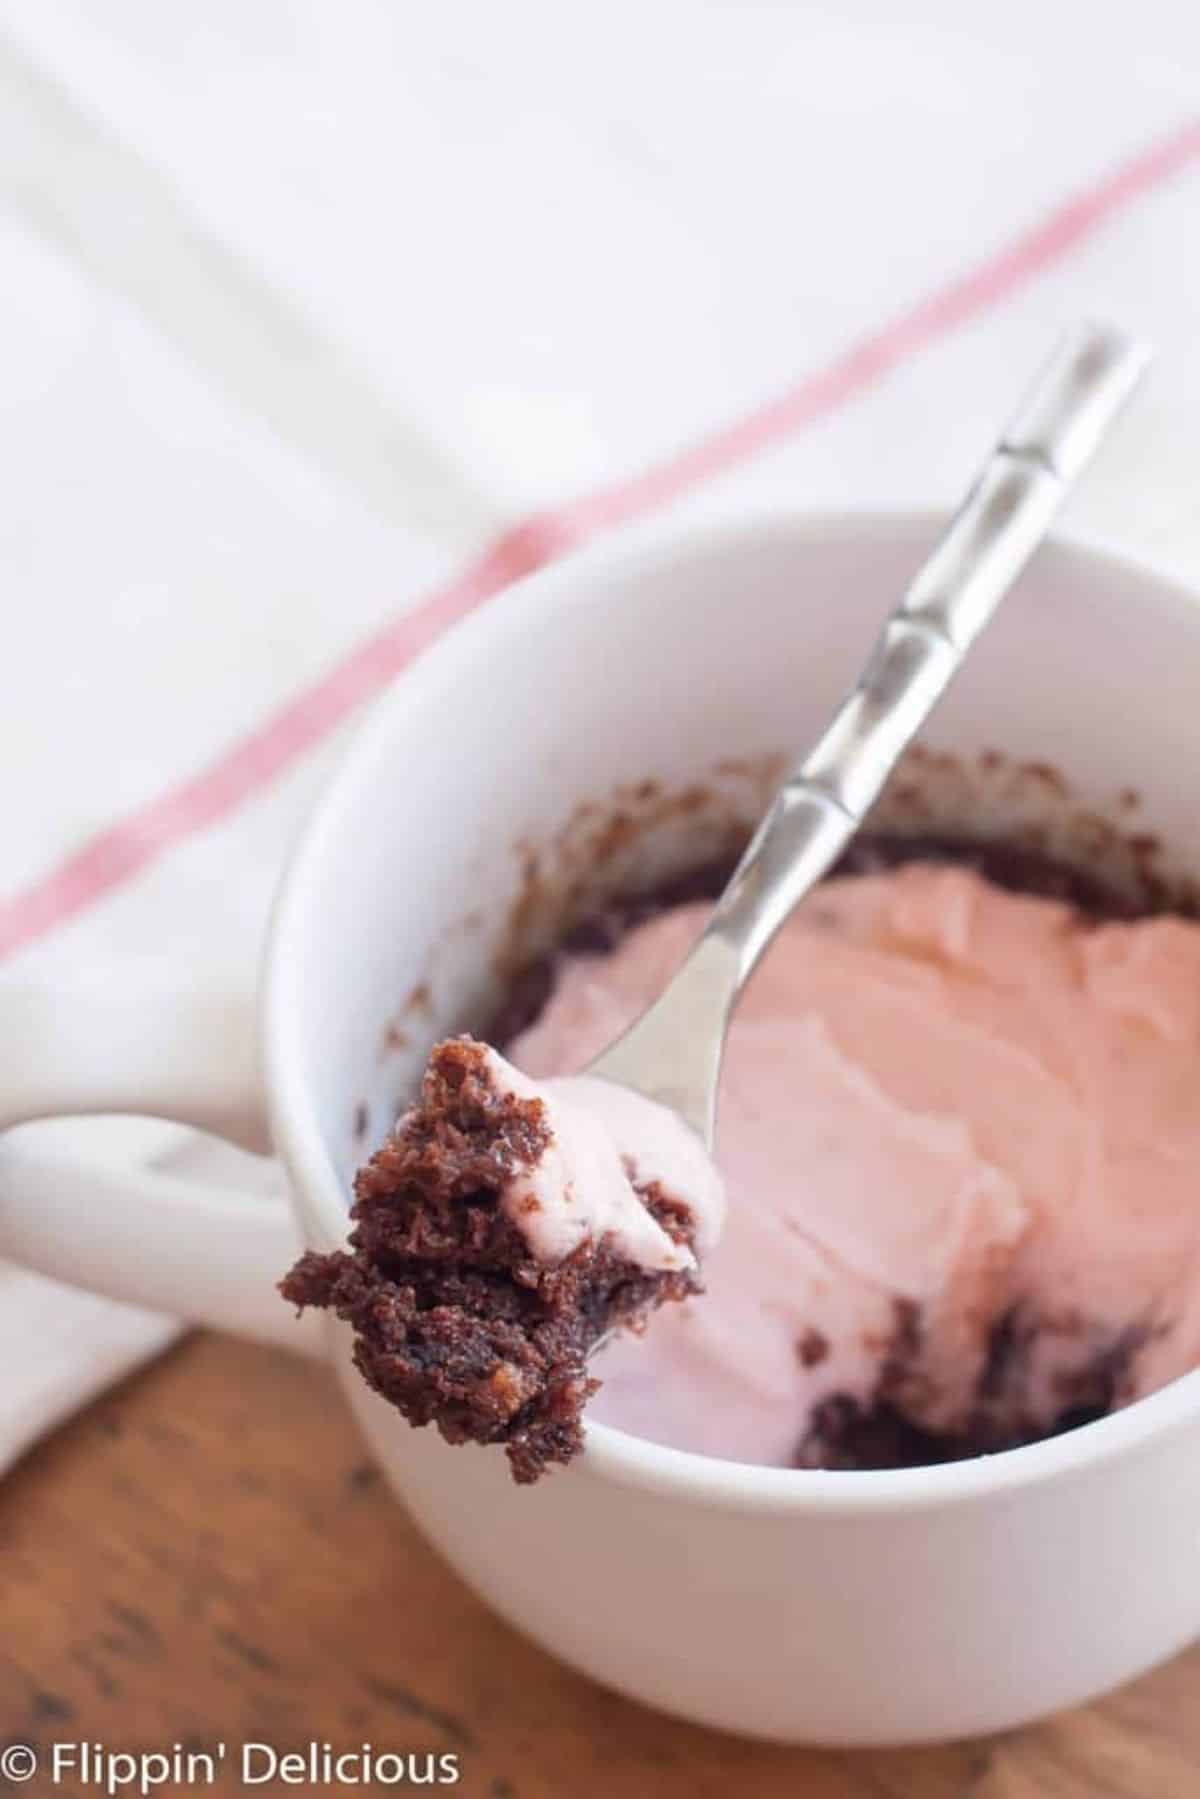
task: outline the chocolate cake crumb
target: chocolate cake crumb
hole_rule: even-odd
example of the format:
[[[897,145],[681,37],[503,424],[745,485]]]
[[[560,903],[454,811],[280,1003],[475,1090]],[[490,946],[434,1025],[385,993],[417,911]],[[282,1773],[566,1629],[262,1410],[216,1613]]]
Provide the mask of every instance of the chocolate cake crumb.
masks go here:
[[[1024,1315],[1014,1307],[997,1320],[990,1337],[988,1355],[974,1409],[961,1430],[943,1433],[921,1429],[906,1416],[895,1398],[895,1383],[903,1368],[902,1351],[894,1347],[885,1365],[872,1404],[865,1406],[848,1395],[832,1395],[816,1406],[796,1452],[795,1466],[805,1468],[875,1470],[941,1464],[1004,1451],[1054,1437],[1101,1418],[1127,1399],[1132,1360],[1151,1335],[1144,1327],[1131,1326],[1101,1346],[1083,1367],[1059,1378],[1061,1407],[1049,1426],[1013,1416],[1012,1407],[1000,1404],[1005,1391],[1017,1386],[1033,1344],[1047,1333],[1060,1334],[1053,1321]]]
[[[1102,922],[1131,919],[1144,915],[1149,909],[1144,901],[1119,893],[1097,876],[1031,846],[1000,840],[983,839],[976,841],[938,834],[866,833],[853,841],[832,873],[836,875],[876,874],[912,862],[945,863],[974,870],[993,885],[1013,893],[1060,900],[1078,909],[1089,921]]]
[[[600,1242],[587,1241],[553,1267],[532,1259],[526,1240],[500,1207],[500,1193],[513,1177],[537,1164],[552,1137],[543,1103],[496,1089],[483,1045],[462,1037],[440,1044],[433,1052],[418,1101],[356,1178],[349,1250],[329,1254],[305,1253],[279,1285],[283,1296],[299,1307],[329,1308],[354,1327],[354,1362],[368,1383],[415,1425],[434,1424],[449,1443],[503,1443],[516,1481],[533,1482],[553,1463],[567,1463],[582,1447],[581,1411],[598,1384],[587,1372],[587,1358],[603,1334],[617,1327],[638,1328],[656,1305],[699,1291],[691,1271],[649,1273]],[[690,1244],[691,1218],[656,1187],[641,1190],[644,1204],[673,1240]]]
[[[831,1395],[817,1404],[793,1460],[797,1468],[837,1470],[885,1469],[926,1465],[956,1458],[947,1441],[921,1429],[904,1417],[889,1401],[878,1399],[868,1408],[849,1395]],[[960,1452],[964,1455],[978,1453],[973,1449]]]
[[[831,1346],[827,1337],[818,1329],[810,1326],[804,1330],[796,1344],[796,1354],[801,1365],[806,1369],[811,1369],[821,1364],[829,1355]]]

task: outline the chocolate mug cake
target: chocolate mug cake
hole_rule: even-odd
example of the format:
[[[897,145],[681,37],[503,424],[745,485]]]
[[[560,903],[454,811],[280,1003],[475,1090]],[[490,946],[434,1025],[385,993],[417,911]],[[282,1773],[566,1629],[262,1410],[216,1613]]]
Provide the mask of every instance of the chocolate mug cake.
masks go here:
[[[710,1215],[696,1257],[697,1212],[680,1193],[633,1182],[650,1227],[681,1252],[657,1265],[611,1232],[541,1254],[501,1202],[514,1181],[539,1165],[553,1131],[542,1087],[586,1064],[657,994],[699,931],[726,867],[589,916],[517,982],[499,1014],[479,1026],[533,1082],[506,1083],[504,1059],[466,1040],[436,1050],[421,1100],[358,1177],[350,1252],[301,1260],[282,1288],[295,1303],[332,1306],[355,1326],[360,1371],[414,1423],[435,1422],[449,1441],[503,1442],[520,1481],[578,1453],[582,1410],[651,1440],[727,1459],[806,1468],[907,1466],[997,1451],[1074,1427],[1159,1386],[1200,1361],[1200,1228],[1193,1197],[1200,1152],[1200,927],[1156,894],[1134,898],[1053,856],[1003,843],[875,834],[863,838],[785,926],[743,999],[728,1038],[717,1153],[730,1201],[720,1241]]]

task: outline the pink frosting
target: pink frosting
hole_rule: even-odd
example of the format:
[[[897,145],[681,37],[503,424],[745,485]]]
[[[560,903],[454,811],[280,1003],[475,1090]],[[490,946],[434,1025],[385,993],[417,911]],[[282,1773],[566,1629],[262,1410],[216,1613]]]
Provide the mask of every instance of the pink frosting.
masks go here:
[[[1011,1316],[1020,1344],[991,1403],[1009,1407],[1014,1422],[1046,1426],[1070,1403],[1071,1382],[1106,1352],[1121,1350],[1123,1400],[1140,1395],[1200,1363],[1200,926],[1170,918],[1087,928],[1061,903],[1003,893],[965,869],[914,865],[884,874],[826,883],[783,930],[740,1005],[729,1036],[719,1112],[718,1156],[730,1197],[725,1233],[703,1264],[707,1295],[663,1310],[642,1338],[619,1338],[596,1359],[603,1385],[592,1414],[655,1440],[730,1459],[790,1463],[816,1403],[833,1394],[871,1403],[887,1363],[893,1398],[914,1422],[937,1431],[963,1428],[975,1403],[994,1325]],[[660,915],[629,935],[613,955],[569,961],[543,1016],[511,1049],[518,1064],[539,1078],[583,1067],[660,991],[702,925],[706,910],[691,905]]]
[[[696,1253],[703,1256],[720,1237],[725,1205],[723,1184],[702,1142],[673,1111],[635,1092],[585,1074],[534,1082],[490,1047],[486,1051],[492,1085],[521,1099],[539,1098],[545,1108],[550,1140],[537,1163],[510,1181],[501,1195],[501,1203],[536,1259],[553,1265],[562,1261],[585,1240],[607,1240],[623,1257],[650,1272],[692,1270],[697,1264],[691,1249],[672,1240],[642,1201],[639,1191],[654,1185],[691,1215]]]

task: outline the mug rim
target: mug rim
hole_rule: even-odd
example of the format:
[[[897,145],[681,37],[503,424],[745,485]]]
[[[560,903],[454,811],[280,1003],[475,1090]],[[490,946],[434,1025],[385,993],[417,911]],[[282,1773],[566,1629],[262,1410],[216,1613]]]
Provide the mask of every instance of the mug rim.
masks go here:
[[[696,525],[655,519],[622,530],[526,576],[448,629],[393,678],[373,702],[337,766],[323,784],[286,861],[267,931],[260,1004],[260,1038],[273,1141],[290,1169],[292,1206],[310,1209],[334,1241],[344,1236],[345,1200],[305,1092],[288,979],[288,943],[304,915],[310,875],[323,862],[323,845],[344,793],[356,783],[360,769],[390,737],[412,683],[464,657],[487,654],[488,643],[519,629],[554,592],[603,567],[610,576],[678,558],[710,555],[773,537],[801,544],[824,538],[889,534],[921,542],[945,526],[946,514],[930,508],[827,509],[798,515],[760,506]],[[1200,1417],[1200,1367],[1119,1410],[1055,1437],[958,1462],[885,1470],[806,1470],[730,1461],[662,1445],[606,1423],[585,1422],[585,1450],[575,1469],[624,1487],[681,1497],[710,1506],[769,1512],[904,1512],[988,1497],[1090,1470]],[[1200,640],[1200,592],[1150,558],[1118,550],[1096,534],[1053,534],[1044,549],[1120,571],[1155,592],[1156,600],[1189,616]]]

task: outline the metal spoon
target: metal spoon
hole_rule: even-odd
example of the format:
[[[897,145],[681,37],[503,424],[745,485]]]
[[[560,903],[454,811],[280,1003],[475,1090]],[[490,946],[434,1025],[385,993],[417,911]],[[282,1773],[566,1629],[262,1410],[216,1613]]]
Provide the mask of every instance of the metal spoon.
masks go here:
[[[948,686],[986,622],[1022,571],[1149,362],[1149,347],[1113,329],[1086,325],[1069,334],[1004,432],[932,554],[887,620],[863,673],[814,748],[781,786],[689,957],[658,999],[586,1072],[626,1086],[672,1108],[713,1147],[718,1084],[726,1030],[738,996],[775,933],[852,839],[897,761]]]

